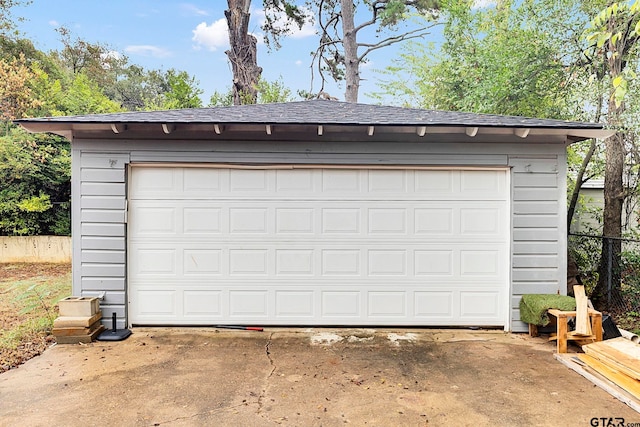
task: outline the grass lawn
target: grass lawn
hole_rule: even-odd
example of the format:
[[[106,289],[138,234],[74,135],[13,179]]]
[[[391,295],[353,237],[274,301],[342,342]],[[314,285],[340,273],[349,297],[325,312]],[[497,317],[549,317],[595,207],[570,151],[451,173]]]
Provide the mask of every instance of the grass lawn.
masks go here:
[[[0,264],[0,373],[18,366],[33,357],[42,353],[54,340],[50,334],[54,320],[58,315],[57,301],[71,294],[71,266],[67,264]]]

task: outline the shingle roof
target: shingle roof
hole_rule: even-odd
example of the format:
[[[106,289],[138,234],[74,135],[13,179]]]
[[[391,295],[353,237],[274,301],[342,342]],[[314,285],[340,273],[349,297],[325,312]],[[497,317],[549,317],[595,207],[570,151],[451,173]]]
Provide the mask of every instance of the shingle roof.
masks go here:
[[[15,121],[18,123],[69,123],[95,124],[100,123],[171,123],[264,124],[372,125],[377,126],[454,126],[571,129],[603,129],[603,124],[594,123],[495,115],[406,108],[352,103],[324,100],[312,100],[295,102],[176,110],[132,112],[24,119]]]

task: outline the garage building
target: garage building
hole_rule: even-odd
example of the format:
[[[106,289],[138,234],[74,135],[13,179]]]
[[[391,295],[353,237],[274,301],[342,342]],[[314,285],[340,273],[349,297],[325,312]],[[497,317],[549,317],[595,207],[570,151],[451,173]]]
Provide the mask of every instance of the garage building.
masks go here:
[[[287,103],[30,119],[17,121],[29,131],[57,133],[72,140],[73,295],[99,296],[106,325],[115,311],[120,327],[136,325],[204,325],[487,326],[522,332],[527,326],[519,320],[518,305],[522,293],[566,293],[566,146],[572,142],[609,135],[601,124],[424,110],[317,100]]]

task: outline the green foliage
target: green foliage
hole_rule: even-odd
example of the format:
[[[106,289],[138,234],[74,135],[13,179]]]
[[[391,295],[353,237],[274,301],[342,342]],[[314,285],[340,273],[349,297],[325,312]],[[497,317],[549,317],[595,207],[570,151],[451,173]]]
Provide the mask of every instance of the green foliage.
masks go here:
[[[281,77],[273,82],[269,82],[263,79],[260,80],[257,87],[258,95],[257,104],[277,103],[288,102],[295,100],[290,89],[286,87]],[[229,106],[233,105],[233,90],[229,89],[226,93],[221,93],[217,91],[213,93],[210,99],[209,106]]]
[[[120,105],[107,97],[96,83],[83,73],[80,73],[73,76],[70,84],[61,95],[62,111],[64,115],[80,115],[94,113],[105,113],[121,111]]]
[[[185,72],[171,69],[167,71],[149,70],[128,63],[128,59],[99,43],[92,43],[76,38],[65,28],[59,28],[63,49],[47,53],[37,50],[28,39],[0,37],[0,136],[0,235],[70,234],[70,143],[57,136],[40,134],[32,135],[22,131],[8,120],[18,117],[76,115],[134,110],[150,110],[199,107],[202,90],[198,88],[197,81]],[[4,3],[0,0],[0,13]]]
[[[30,1],[16,0],[0,0],[0,38],[3,38],[6,34],[10,33],[15,32],[15,18],[13,18],[12,11],[11,9],[18,6],[30,3]],[[19,17],[18,20],[22,20]]]
[[[271,103],[276,103],[289,102],[294,99],[290,89],[286,87],[281,77],[277,80],[271,82],[261,79],[258,84],[258,103],[264,104]]]
[[[210,100],[208,105],[209,107],[228,106],[232,106],[234,101],[234,97],[233,90],[229,89],[226,93],[216,91],[211,95]]]
[[[197,87],[198,82],[192,77],[191,77],[184,71],[177,71],[172,69],[167,72],[167,79],[168,91],[164,94],[164,98],[163,108],[168,109],[193,108],[198,108],[202,107],[202,102],[199,96],[204,92]]]
[[[4,183],[0,189],[0,235],[70,234],[69,221],[70,175],[70,150],[69,143],[63,139],[44,135],[34,135],[15,129],[11,135],[0,138],[0,182]]]
[[[611,97],[616,107],[620,108],[624,99],[629,91],[629,82],[637,78],[634,64],[637,64],[637,41],[640,36],[640,1],[636,0],[632,2],[613,2],[599,12],[591,21],[591,27],[587,32],[585,36],[590,45],[587,54],[595,56],[604,56],[609,64],[609,71],[612,86]]]
[[[570,88],[567,67],[562,61],[564,45],[556,36],[537,24],[541,21],[540,10],[529,10],[527,2],[511,7],[508,3],[501,3],[502,7],[479,9],[472,7],[472,2],[453,2],[447,7],[443,18],[446,22],[444,30],[445,42],[440,50],[435,50],[433,45],[421,45],[414,43],[408,47],[392,67],[384,72],[392,78],[381,86],[384,90],[376,96],[391,95],[406,105],[446,110],[542,117],[564,118],[568,116],[567,95]],[[555,13],[564,15],[566,10],[556,8]]]
[[[0,302],[5,309],[15,312],[18,322],[0,330],[0,352],[4,349],[14,349],[23,342],[31,339],[35,336],[43,336],[49,334],[53,326],[57,313],[56,305],[59,300],[69,295],[71,291],[71,274],[57,277],[50,277],[46,276],[25,280],[5,282],[0,281]]]

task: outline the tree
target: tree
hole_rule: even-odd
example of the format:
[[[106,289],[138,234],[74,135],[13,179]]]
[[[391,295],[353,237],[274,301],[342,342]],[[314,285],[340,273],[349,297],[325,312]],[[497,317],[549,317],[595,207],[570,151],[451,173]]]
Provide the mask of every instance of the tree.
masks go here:
[[[37,101],[33,97],[32,91],[29,82],[33,80],[34,75],[30,68],[25,64],[24,55],[18,58],[14,58],[8,62],[0,58],[0,122],[6,122],[24,116],[27,111],[37,105]]]
[[[351,0],[318,0],[307,3],[308,9],[315,8],[315,19],[319,27],[319,46],[312,55],[312,73],[317,71],[321,81],[319,95],[328,96],[324,92],[325,84],[328,79],[327,73],[334,81],[345,81],[345,101],[350,102],[357,102],[360,88],[360,68],[371,52],[408,40],[421,37],[429,33],[430,29],[436,25],[435,21],[440,4],[439,0],[364,0],[358,3]],[[286,31],[275,31],[272,19],[264,26],[267,36],[276,42]],[[412,28],[407,27],[398,32],[400,25],[409,18],[411,12],[424,19]],[[296,23],[300,25],[302,12],[300,8],[284,11],[290,19],[287,24]],[[363,34],[371,29],[375,29],[376,35],[374,40],[362,41]],[[307,21],[313,18],[306,16]]]
[[[29,3],[29,1],[17,0],[0,0],[0,38],[6,37],[7,33],[15,30],[15,24],[11,9],[17,6],[24,4]],[[22,18],[17,19],[21,20]]]
[[[197,86],[198,82],[185,71],[178,71],[171,69],[166,73],[166,77],[168,89],[164,95],[164,102],[162,107],[166,109],[195,108],[202,107],[202,102],[199,96],[204,92]]]
[[[248,32],[250,14],[249,11],[251,0],[228,0],[228,10],[224,10],[229,30],[230,49],[226,51],[228,57],[232,67],[233,75],[233,83],[234,105],[251,104],[255,104],[257,100],[257,85],[263,69],[257,66],[257,38]]]
[[[35,135],[16,129],[11,136],[0,137],[0,180],[3,184],[0,188],[0,235],[70,234],[69,202],[70,198],[70,159],[69,144],[61,138],[48,135]]]
[[[444,22],[444,41],[441,49],[436,50],[431,46],[420,45],[416,42],[409,45],[391,67],[384,72],[393,78],[379,86],[384,90],[376,96],[389,95],[407,105],[446,110],[539,117],[570,118],[578,112],[566,102],[572,98],[574,68],[565,57],[567,42],[559,30],[551,31],[539,24],[561,14],[565,18],[566,8],[531,10],[527,2],[511,7],[508,2],[499,2],[500,8],[474,9],[472,1],[456,1],[446,6],[441,18]]]
[[[63,49],[54,53],[62,67],[70,74],[75,75],[82,72],[101,87],[105,87],[112,83],[114,79],[114,69],[117,69],[127,62],[127,58],[109,49],[106,45],[99,43],[92,43],[77,37],[72,40],[72,32],[63,26],[55,30],[60,34],[60,38],[63,45]]]
[[[592,21],[592,30],[588,37],[593,43],[591,47],[592,56],[601,60],[611,81],[611,93],[608,104],[608,124],[616,128],[620,129],[625,108],[624,98],[628,89],[629,79],[635,77],[634,69],[638,64],[638,42],[640,35],[640,2],[636,1],[632,4],[625,2],[613,2],[599,13]],[[623,203],[626,195],[623,179],[625,167],[625,135],[620,130],[605,140],[605,155],[606,159],[605,172],[603,235],[604,235],[598,283],[592,295],[596,308],[608,309],[608,303],[620,293],[620,275],[611,271],[610,264],[620,259]]]
[[[483,9],[474,7],[472,2],[455,1],[443,6],[444,42],[440,51],[413,42],[384,73],[391,78],[379,86],[384,90],[374,96],[390,96],[405,105],[448,110],[585,120],[600,122],[606,110],[603,101],[604,74],[602,66],[584,54],[585,42],[582,35],[591,15],[601,7],[601,1],[551,0],[514,2],[502,1],[495,6]],[[601,154],[600,144],[596,139],[569,146],[569,191],[568,225],[570,226],[577,205],[582,184],[599,174],[601,162],[591,162],[592,158]]]
[[[257,103],[261,104],[283,102],[288,102],[294,100],[290,89],[285,86],[281,78],[272,82],[261,79],[257,85]],[[229,89],[225,94],[217,91],[213,93],[210,99],[209,106],[229,106],[233,105],[233,89]]]

